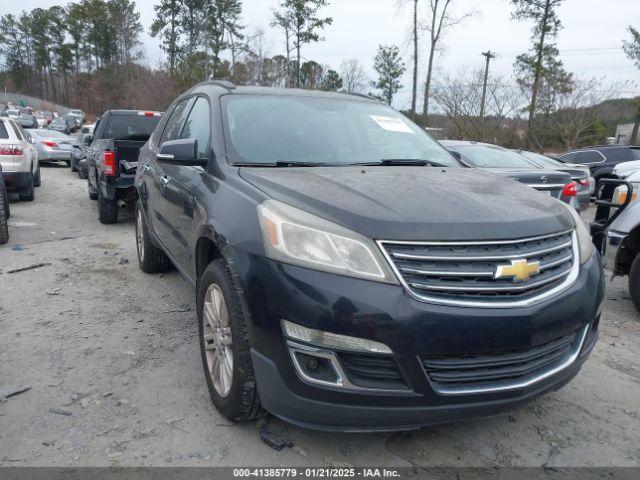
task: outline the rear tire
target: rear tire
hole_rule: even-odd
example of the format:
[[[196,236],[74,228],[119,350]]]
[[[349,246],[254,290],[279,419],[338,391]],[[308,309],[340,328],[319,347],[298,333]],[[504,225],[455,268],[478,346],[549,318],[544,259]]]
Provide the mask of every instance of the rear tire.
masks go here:
[[[118,219],[118,208],[117,204],[115,200],[107,199],[103,197],[100,190],[98,188],[98,198],[99,220],[102,224],[113,224],[117,223]]]
[[[629,274],[629,280],[628,280],[630,296],[637,311],[640,313],[640,254],[637,254],[631,266]]]
[[[40,187],[41,185],[41,174],[40,165],[38,164],[36,172],[33,183],[35,187]]]
[[[164,251],[154,246],[150,239],[149,231],[139,202],[135,206],[136,230],[136,242],[139,266],[142,271],[149,274],[165,272],[171,268],[171,263]]]
[[[34,181],[34,177],[31,175],[29,175],[28,186],[19,192],[19,199],[22,201],[33,201],[35,198]]]
[[[0,173],[0,244],[4,244],[8,242],[9,237],[8,226],[8,216],[9,218],[8,210],[9,206],[8,203],[8,197],[4,183],[4,179]]]

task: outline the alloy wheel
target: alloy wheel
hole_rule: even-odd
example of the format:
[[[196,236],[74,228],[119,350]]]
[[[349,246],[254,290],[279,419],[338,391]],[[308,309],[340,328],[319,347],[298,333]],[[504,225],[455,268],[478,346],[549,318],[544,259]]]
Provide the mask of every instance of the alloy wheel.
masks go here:
[[[229,313],[221,288],[216,283],[209,285],[204,298],[204,309],[202,317],[203,324],[204,346],[208,371],[217,394],[224,399],[230,394],[233,378],[233,363],[232,336]]]
[[[136,232],[137,250],[140,261],[143,262],[144,260],[144,234],[143,229],[142,212],[138,208],[136,218]]]

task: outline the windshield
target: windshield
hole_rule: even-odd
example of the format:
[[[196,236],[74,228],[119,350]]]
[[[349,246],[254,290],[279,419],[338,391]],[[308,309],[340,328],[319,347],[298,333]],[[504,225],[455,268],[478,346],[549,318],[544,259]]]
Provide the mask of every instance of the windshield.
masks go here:
[[[460,166],[459,162],[416,125],[394,110],[381,104],[361,101],[300,96],[243,95],[236,94],[223,97],[223,110],[225,118],[225,135],[232,163],[265,165],[286,164],[318,164],[335,166],[362,163],[382,164],[384,160],[422,160],[445,166]]]
[[[160,116],[153,115],[125,114],[111,114],[108,119],[101,136],[102,140],[106,138],[120,140],[147,140],[160,120]]]
[[[31,133],[36,136],[40,137],[53,138],[70,139],[71,137],[62,132],[49,130],[32,130]]]
[[[454,145],[449,148],[460,153],[465,161],[476,167],[493,168],[524,168],[529,169],[536,167],[524,157],[517,153],[497,147],[486,145]]]

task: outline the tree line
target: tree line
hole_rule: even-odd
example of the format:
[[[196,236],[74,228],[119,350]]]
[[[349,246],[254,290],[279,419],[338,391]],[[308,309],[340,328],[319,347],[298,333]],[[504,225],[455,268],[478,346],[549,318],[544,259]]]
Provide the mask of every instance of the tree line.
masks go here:
[[[514,81],[490,74],[490,61],[496,54],[487,51],[485,72],[464,70],[460,75],[436,75],[439,48],[449,32],[478,14],[474,11],[458,12],[460,0],[397,0],[410,11],[411,56],[408,67],[398,45],[379,45],[373,63],[374,79],[368,78],[364,67],[357,59],[348,59],[336,68],[305,57],[308,45],[325,40],[324,32],[335,20],[326,14],[327,0],[281,0],[270,12],[269,27],[278,34],[280,49],[275,55],[267,49],[266,31],[243,24],[242,0],[156,0],[150,35],[157,39],[165,57],[154,68],[147,65],[140,40],[143,29],[134,0],[78,0],[63,7],[37,8],[17,15],[8,14],[0,17],[0,54],[5,84],[20,92],[79,107],[95,113],[107,107],[164,108],[178,92],[208,78],[225,78],[241,84],[341,91],[373,95],[390,104],[403,87],[401,80],[409,68],[411,76],[411,102],[406,114],[424,126],[445,127],[451,136],[520,144],[539,149],[551,144],[594,141],[604,133],[594,110],[585,103],[604,99],[593,93],[604,90],[601,80],[577,78],[564,68],[555,42],[562,25],[557,10],[564,0],[504,0],[512,9],[513,20],[531,24],[531,49],[515,58]],[[637,62],[640,40],[637,29],[630,27],[631,38],[622,45],[628,56]],[[569,109],[580,110],[580,125],[566,126]]]

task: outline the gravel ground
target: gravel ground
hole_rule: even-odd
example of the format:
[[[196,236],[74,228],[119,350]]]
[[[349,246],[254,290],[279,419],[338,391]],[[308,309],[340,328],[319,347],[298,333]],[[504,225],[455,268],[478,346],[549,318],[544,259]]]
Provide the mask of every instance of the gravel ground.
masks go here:
[[[0,403],[0,466],[107,466],[304,465],[473,466],[640,466],[640,319],[629,299],[624,278],[608,283],[599,344],[578,377],[566,387],[505,416],[427,428],[408,434],[332,434],[303,430],[270,418],[268,428],[296,444],[277,453],[262,442],[256,424],[232,425],[217,413],[208,398],[198,349],[193,290],[176,272],[151,277],[138,270],[132,219],[127,217],[115,226],[102,226],[97,219],[97,205],[86,197],[86,184],[65,168],[42,168],[43,183],[33,203],[13,202],[9,244],[0,248],[0,389],[25,385],[31,388]],[[13,273],[9,271],[43,263],[39,268]]]

